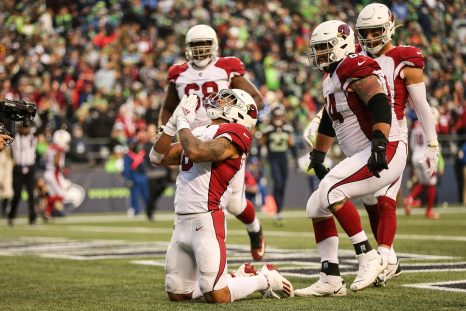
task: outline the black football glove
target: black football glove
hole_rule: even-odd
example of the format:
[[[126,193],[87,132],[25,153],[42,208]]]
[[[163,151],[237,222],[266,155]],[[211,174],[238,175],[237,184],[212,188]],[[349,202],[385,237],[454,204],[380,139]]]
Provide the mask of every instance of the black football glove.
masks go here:
[[[321,181],[329,171],[329,169],[323,165],[324,160],[326,155],[325,153],[317,150],[313,150],[310,154],[310,163],[307,170],[310,171],[308,170],[314,169],[316,175]]]
[[[377,130],[372,133],[372,142],[371,155],[367,163],[369,171],[374,174],[375,177],[380,178],[379,172],[384,169],[388,169],[388,166],[386,156],[386,146],[388,141],[384,134],[379,130]]]

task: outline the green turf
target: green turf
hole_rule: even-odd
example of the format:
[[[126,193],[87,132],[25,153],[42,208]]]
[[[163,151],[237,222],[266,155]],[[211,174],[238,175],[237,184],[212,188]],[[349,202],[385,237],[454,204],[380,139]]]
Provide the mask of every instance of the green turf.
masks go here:
[[[208,305],[201,301],[180,303],[169,303],[164,288],[164,272],[162,267],[132,264],[132,260],[152,260],[153,256],[148,257],[90,260],[81,261],[68,259],[46,258],[30,254],[12,255],[3,254],[0,246],[0,310],[209,310],[213,309],[246,310],[466,310],[466,293],[461,293],[401,287],[405,284],[466,280],[466,271],[407,273],[390,282],[383,288],[370,288],[358,293],[348,292],[347,297],[310,299],[300,298],[278,300],[262,299],[258,293],[231,305]],[[0,244],[8,246],[28,238],[60,238],[83,241],[100,240],[110,244],[125,241],[132,243],[141,242],[168,242],[173,221],[169,214],[162,214],[157,221],[150,223],[141,218],[130,220],[121,215],[110,219],[106,216],[72,215],[53,223],[28,226],[22,218],[14,228],[0,225]],[[398,217],[398,238],[396,242],[396,252],[426,255],[453,256],[455,262],[466,261],[466,209],[457,207],[444,210],[439,221],[426,220],[419,212],[409,217],[402,215]],[[267,240],[268,247],[288,249],[315,249],[312,228],[303,211],[296,210],[288,214],[285,227],[275,227],[271,219],[266,216],[261,216]],[[243,226],[232,217],[228,221],[229,234],[227,244],[247,244],[248,240]],[[291,277],[294,287],[301,288],[309,285],[316,279]],[[348,240],[341,234],[340,249],[353,250]],[[366,231],[370,232],[365,211],[360,211]],[[354,280],[354,275],[345,275],[344,278],[349,285]],[[428,262],[438,262],[434,259]]]

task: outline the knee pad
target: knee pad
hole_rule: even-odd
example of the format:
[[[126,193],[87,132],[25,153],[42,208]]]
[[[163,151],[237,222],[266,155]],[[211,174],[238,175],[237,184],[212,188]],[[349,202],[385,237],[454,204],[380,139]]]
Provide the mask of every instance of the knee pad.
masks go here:
[[[372,194],[368,195],[367,195],[363,197],[363,202],[365,205],[369,205],[369,206],[373,205],[377,205],[378,202],[376,197]]]
[[[237,216],[241,214],[244,210],[245,209],[247,204],[246,200],[245,193],[244,191],[236,191],[238,192],[233,192],[228,203],[226,208],[228,212],[235,216]]]
[[[320,192],[320,188],[315,191],[312,194],[307,203],[306,210],[307,217],[312,219],[314,218],[327,217],[332,216],[332,214],[328,208],[329,207],[321,204],[320,196],[321,196]]]

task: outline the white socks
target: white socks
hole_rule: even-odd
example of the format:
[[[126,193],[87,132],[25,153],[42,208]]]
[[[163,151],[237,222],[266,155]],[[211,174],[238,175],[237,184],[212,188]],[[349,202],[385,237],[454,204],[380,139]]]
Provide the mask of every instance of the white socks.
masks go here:
[[[257,276],[245,277],[236,277],[228,279],[228,287],[230,291],[231,298],[231,302],[241,299],[247,296],[256,291],[261,290],[265,290],[269,287],[267,279],[264,275],[255,275]]]
[[[362,231],[350,237],[351,242],[353,245],[368,240],[367,236],[364,231]]]
[[[250,232],[258,232],[260,229],[260,223],[258,218],[256,216],[254,220],[252,223],[251,223],[247,225],[247,231]]]
[[[334,236],[332,236],[318,243],[317,246],[318,252],[321,258],[321,262],[326,261],[328,261],[332,263],[339,263],[338,258],[338,249],[339,241],[338,237]]]

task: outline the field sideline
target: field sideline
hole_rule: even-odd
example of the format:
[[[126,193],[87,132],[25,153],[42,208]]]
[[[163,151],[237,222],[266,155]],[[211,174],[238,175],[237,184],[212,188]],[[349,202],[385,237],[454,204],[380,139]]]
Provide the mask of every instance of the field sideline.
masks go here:
[[[349,287],[355,275],[356,259],[351,245],[340,228],[340,260],[343,276],[347,283],[348,293],[347,297],[310,299],[298,298],[279,300],[262,299],[259,293],[233,304],[221,306],[208,305],[201,302],[170,303],[164,290],[164,254],[170,238],[173,221],[173,213],[156,214],[156,221],[151,223],[142,218],[131,219],[121,214],[89,215],[71,215],[57,220],[53,223],[28,226],[25,219],[19,219],[13,228],[0,224],[0,285],[0,310],[209,310],[213,309],[232,310],[457,310],[466,310],[466,208],[450,207],[440,210],[441,220],[433,221],[424,219],[421,210],[415,210],[413,215],[407,218],[399,209],[398,230],[395,248],[401,259],[404,274],[381,288],[370,288],[358,293],[349,292]],[[310,223],[302,210],[285,211],[285,227],[276,227],[268,216],[260,214],[267,240],[268,252],[264,262],[273,262],[291,280],[295,288],[306,287],[316,280],[320,266]],[[233,270],[242,262],[249,261],[248,242],[245,228],[232,217],[228,217],[228,240],[229,270]],[[365,211],[360,210],[366,232],[371,234]],[[260,268],[263,263],[255,263],[256,268]],[[370,234],[371,244],[376,244]]]

